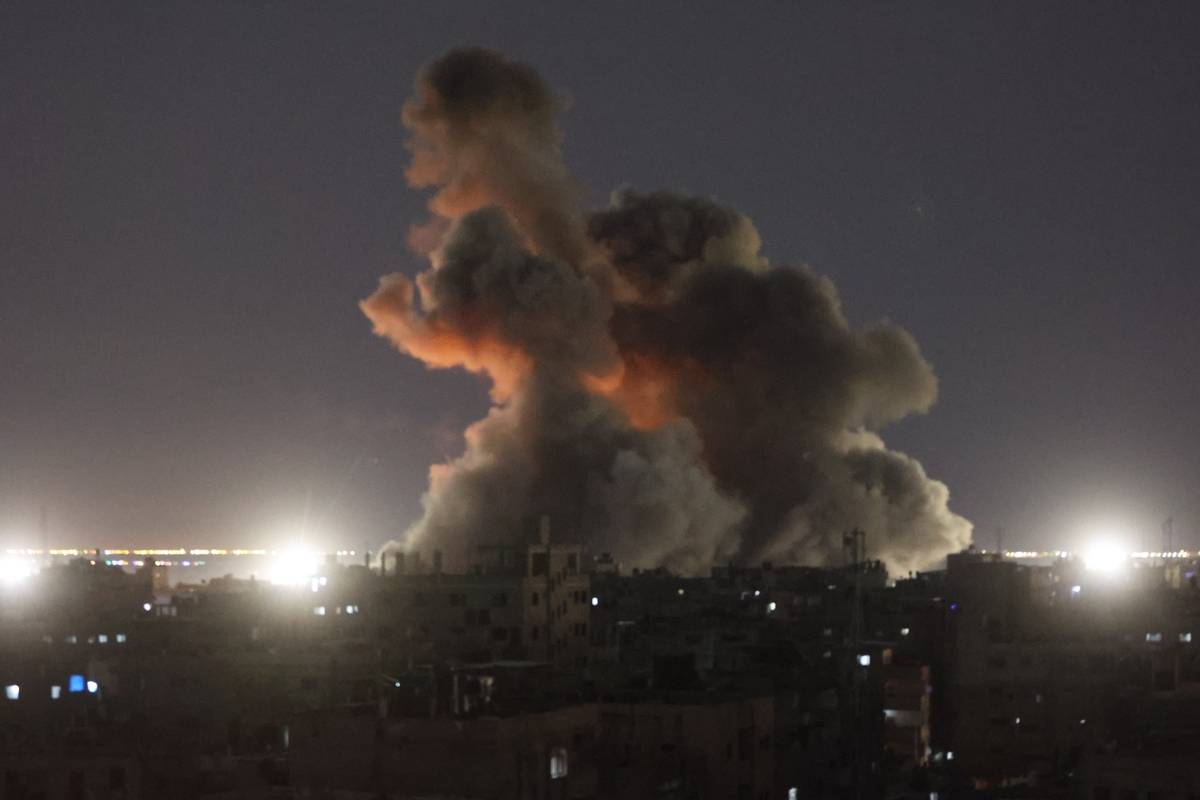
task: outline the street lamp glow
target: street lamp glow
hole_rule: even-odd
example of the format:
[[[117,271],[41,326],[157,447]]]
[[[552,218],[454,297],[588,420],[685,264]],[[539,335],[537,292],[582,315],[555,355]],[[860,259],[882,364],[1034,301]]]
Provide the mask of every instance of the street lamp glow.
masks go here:
[[[268,571],[267,578],[270,582],[278,585],[293,586],[304,584],[317,572],[320,564],[320,558],[318,554],[301,548],[291,548],[275,554],[274,560]]]
[[[1083,557],[1085,568],[1090,571],[1109,575],[1117,573],[1125,567],[1129,554],[1122,548],[1111,541],[1101,540],[1091,544],[1084,550]]]

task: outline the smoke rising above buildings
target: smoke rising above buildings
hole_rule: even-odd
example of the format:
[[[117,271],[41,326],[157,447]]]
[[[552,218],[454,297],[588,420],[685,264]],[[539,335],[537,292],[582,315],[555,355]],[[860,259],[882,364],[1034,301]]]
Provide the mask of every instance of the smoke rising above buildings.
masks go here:
[[[618,191],[608,209],[586,213],[578,186],[563,163],[556,119],[561,106],[536,72],[485,49],[452,50],[422,71],[403,118],[412,135],[411,185],[434,188],[431,266],[416,277],[389,275],[362,307],[378,334],[433,368],[464,368],[491,378],[493,408],[465,431],[465,453],[432,469],[421,518],[408,531],[404,545],[462,557],[473,542],[525,541],[545,513],[558,536],[611,552],[624,563],[697,573],[715,562],[771,560],[815,564],[837,562],[843,532],[856,526],[867,532],[868,553],[895,572],[926,567],[970,541],[971,525],[948,509],[948,491],[912,458],[888,449],[875,431],[888,423],[929,409],[937,395],[936,377],[910,334],[889,322],[853,329],[844,317],[834,285],[807,267],[771,265],[760,253],[760,237],[748,217],[711,201],[667,192]]]

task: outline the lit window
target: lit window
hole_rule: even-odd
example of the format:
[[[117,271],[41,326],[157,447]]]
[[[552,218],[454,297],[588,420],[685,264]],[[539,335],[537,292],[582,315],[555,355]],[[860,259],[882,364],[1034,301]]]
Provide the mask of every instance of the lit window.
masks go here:
[[[860,654],[857,658],[857,662],[860,667],[869,667],[871,663],[871,656],[868,654]]]
[[[50,688],[50,696],[52,700],[56,700],[60,699],[62,691],[62,687],[59,685],[52,685]]]
[[[904,627],[900,629],[900,635],[903,636],[908,636],[910,633],[910,628],[906,627]]]
[[[354,614],[358,613],[358,606],[353,604],[345,606],[345,610],[346,614]]]
[[[787,794],[787,800],[798,800],[799,796],[797,787],[789,787]]]
[[[1081,593],[1082,589],[1081,585],[1073,585],[1071,588],[1071,596],[1077,596]]]
[[[560,747],[551,749],[549,766],[551,780],[565,778],[568,773],[568,759],[566,749]]]
[[[77,636],[73,634],[64,637],[64,641],[69,644],[77,644]]]
[[[19,699],[20,693],[20,686],[16,684],[10,684],[5,686],[5,695],[8,700],[15,701]]]
[[[759,597],[761,593],[761,591],[756,589],[755,591],[754,589],[754,597]]]
[[[95,694],[98,691],[99,685],[97,681],[93,680],[88,680],[86,683],[87,692]]]
[[[1178,638],[1181,643],[1192,643],[1192,636],[1191,632],[1179,633]]]
[[[678,588],[677,593],[679,596],[683,596],[685,594],[685,590],[683,588]]]
[[[1160,643],[1162,640],[1162,636],[1161,632],[1148,632],[1145,636],[1145,641],[1148,643]]]
[[[152,604],[148,602],[144,602],[142,606],[143,610],[147,612],[151,611],[152,607]]]
[[[947,751],[946,756],[946,760],[951,761],[953,761],[955,757],[955,753],[952,751]]]
[[[121,633],[117,633],[115,636],[116,643],[122,644],[126,642],[127,638],[125,634]]]
[[[326,610],[324,606],[318,606],[313,609],[313,614],[319,616],[323,616],[326,614]]]
[[[77,674],[69,675],[68,691],[72,693],[79,693],[85,691],[85,679],[83,675]]]
[[[600,601],[598,597],[594,595],[591,599],[591,604],[593,607],[597,607],[599,605]]]
[[[101,634],[97,637],[98,643],[103,644],[107,644],[109,638],[107,634]]]
[[[318,578],[312,578],[310,582],[310,587],[311,591],[315,593],[319,591],[320,587],[320,582]]]
[[[772,601],[767,604],[767,613],[771,613],[775,612],[777,608],[777,603],[774,601]]]

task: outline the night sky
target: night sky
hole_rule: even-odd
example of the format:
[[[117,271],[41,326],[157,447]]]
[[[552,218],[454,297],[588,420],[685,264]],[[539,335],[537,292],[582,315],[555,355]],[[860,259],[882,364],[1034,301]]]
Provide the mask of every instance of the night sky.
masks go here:
[[[773,262],[805,262],[835,280],[854,323],[890,318],[914,333],[940,377],[940,399],[929,414],[884,429],[889,445],[915,456],[951,490],[951,508],[975,522],[977,543],[992,547],[1002,526],[1007,547],[1075,546],[1097,526],[1115,525],[1131,546],[1158,544],[1161,519],[1174,515],[1177,543],[1200,547],[1200,324],[1200,5],[1193,3],[896,3],[855,9],[844,3],[758,3],[752,11],[699,3],[560,4],[350,3],[21,3],[0,4],[0,547],[37,546],[38,507],[48,508],[51,545],[278,546],[305,526],[319,545],[357,547],[399,535],[417,516],[429,465],[462,451],[461,429],[487,410],[486,382],[458,372],[430,372],[373,335],[357,304],[385,273],[425,268],[404,244],[409,225],[425,220],[425,196],[407,187],[400,109],[420,65],[455,45],[484,44],[531,64],[572,101],[563,123],[567,160],[600,206],[614,187],[671,188],[715,197],[754,219]]]

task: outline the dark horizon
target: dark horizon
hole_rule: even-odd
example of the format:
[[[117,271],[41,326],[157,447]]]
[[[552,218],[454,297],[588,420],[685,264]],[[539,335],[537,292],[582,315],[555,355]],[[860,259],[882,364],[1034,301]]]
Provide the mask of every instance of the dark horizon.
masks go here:
[[[521,11],[497,19],[471,4],[418,11],[363,4],[354,14],[308,9],[165,6],[73,9],[46,3],[0,10],[0,356],[0,548],[39,546],[39,509],[47,508],[52,546],[283,547],[304,530],[321,549],[374,547],[418,519],[429,466],[462,452],[461,430],[488,408],[485,382],[456,372],[426,370],[374,338],[356,305],[386,272],[417,273],[425,264],[405,247],[408,227],[425,219],[426,196],[405,186],[400,107],[420,66],[453,45],[482,43],[535,66],[572,104],[562,120],[567,162],[599,207],[614,187],[682,189],[742,209],[756,224],[773,263],[806,263],[835,282],[854,326],[888,318],[912,332],[940,380],[931,411],[884,427],[883,436],[950,487],[950,508],[973,522],[978,545],[1017,548],[1079,547],[1100,527],[1135,549],[1157,549],[1161,521],[1173,516],[1177,546],[1200,547],[1198,371],[1192,368],[1200,335],[1191,315],[1200,296],[1199,58],[1200,10],[1184,3],[1146,7],[1069,3],[1027,9],[909,4],[899,11],[793,7],[759,15],[685,14],[665,6],[633,13]]]

